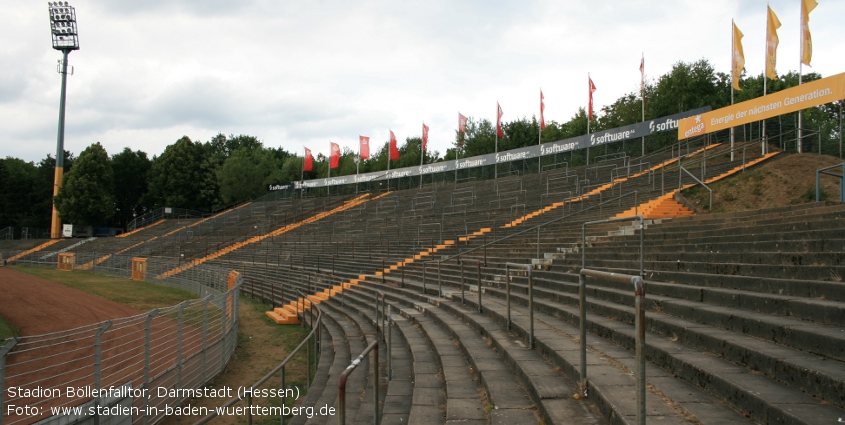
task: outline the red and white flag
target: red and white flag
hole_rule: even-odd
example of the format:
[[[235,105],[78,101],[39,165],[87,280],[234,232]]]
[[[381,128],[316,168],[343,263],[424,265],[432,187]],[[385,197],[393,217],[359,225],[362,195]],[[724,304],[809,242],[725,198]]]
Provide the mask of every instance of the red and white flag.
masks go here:
[[[392,160],[397,160],[400,158],[399,153],[397,146],[397,142],[394,134],[391,129],[390,133],[389,150],[389,159]]]
[[[465,133],[466,131],[467,117],[463,116],[459,111],[459,132],[461,133]]]
[[[544,112],[544,97],[541,89],[540,94],[540,129],[543,130],[545,129]]]
[[[313,158],[311,150],[306,147],[305,148],[305,154],[303,166],[303,171],[311,171],[313,167]]]
[[[589,92],[588,115],[588,120],[592,120],[593,118],[593,94],[596,90],[596,87],[592,81],[588,76],[589,88]]]
[[[370,157],[369,146],[369,137],[365,136],[359,136],[359,160],[365,160]]]
[[[427,126],[423,123],[422,128],[422,151],[425,152],[428,139],[429,127]]]
[[[501,117],[503,116],[503,112],[498,102],[497,103],[497,120],[496,124],[497,130],[497,134],[499,138],[503,138],[504,134],[501,125]]]
[[[335,143],[331,142],[330,168],[333,169],[338,168],[339,165],[340,153],[339,145]]]

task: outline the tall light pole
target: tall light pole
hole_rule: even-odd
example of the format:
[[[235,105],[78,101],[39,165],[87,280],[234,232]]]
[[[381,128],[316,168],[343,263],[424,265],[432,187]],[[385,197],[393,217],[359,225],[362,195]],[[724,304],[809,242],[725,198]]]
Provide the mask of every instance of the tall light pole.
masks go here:
[[[79,49],[78,35],[75,9],[66,2],[47,2],[50,15],[50,22],[53,48],[62,52],[63,56],[58,72],[62,74],[62,80],[59,115],[56,162],[54,180],[54,187],[53,196],[57,195],[62,184],[64,163],[64,130],[68,58],[69,52]],[[58,238],[62,236],[61,221],[57,210],[53,202],[51,228],[51,238]]]

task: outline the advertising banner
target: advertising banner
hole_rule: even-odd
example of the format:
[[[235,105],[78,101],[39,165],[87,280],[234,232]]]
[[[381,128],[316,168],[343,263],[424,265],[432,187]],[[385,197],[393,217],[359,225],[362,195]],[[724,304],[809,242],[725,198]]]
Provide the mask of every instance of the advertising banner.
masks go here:
[[[710,112],[693,116],[680,121],[678,127],[678,139],[684,139],[714,132],[816,106],[840,100],[845,99],[845,72],[833,76],[810,82],[761,97],[736,104]]]
[[[432,174],[481,167],[501,163],[532,159],[541,156],[551,155],[638,138],[661,132],[672,131],[678,128],[679,120],[695,115],[699,115],[712,110],[709,106],[660,118],[613,129],[593,133],[553,142],[514,149],[506,151],[411,167],[353,175],[327,178],[322,178],[293,183],[295,189],[312,188],[370,182]],[[269,190],[274,190],[279,185],[270,185]]]

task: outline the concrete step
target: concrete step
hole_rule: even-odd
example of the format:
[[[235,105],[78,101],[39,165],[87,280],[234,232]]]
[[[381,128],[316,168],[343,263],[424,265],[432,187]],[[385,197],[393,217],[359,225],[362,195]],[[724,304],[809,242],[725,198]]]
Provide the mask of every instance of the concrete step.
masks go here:
[[[704,326],[657,314],[651,314],[646,318],[649,330],[662,333],[661,341],[668,338],[675,342],[688,343],[697,351],[703,350],[741,362],[746,362],[748,369],[770,374],[770,379],[778,379],[782,384],[796,386],[795,390],[810,391],[828,402],[841,406],[845,405],[841,383],[845,378],[845,367],[835,360],[828,358],[827,362],[833,362],[840,365],[812,366],[821,358],[770,343],[766,346],[761,346],[757,339],[752,336],[742,336]],[[606,322],[591,330],[609,338],[617,332],[622,332],[615,341],[625,341],[626,346],[632,344],[631,340],[619,338],[630,333],[627,323],[633,320],[629,309],[614,303],[598,300],[595,294],[592,290],[588,297],[590,311],[602,315],[593,319],[596,323]],[[535,305],[541,310],[560,317],[567,317],[571,321],[577,321],[577,307],[548,301],[535,299]],[[512,299],[524,306],[525,302],[523,294],[512,294]],[[683,306],[676,310],[690,312],[693,307]],[[691,311],[692,317],[702,317],[701,312]],[[745,323],[743,331],[753,326]],[[842,343],[832,342],[833,345],[841,347]],[[809,387],[807,382],[814,382]]]
[[[488,343],[480,335],[452,316],[443,315],[434,308],[405,299],[404,304],[422,306],[422,313],[437,322],[443,331],[450,335],[454,340],[459,341],[458,347],[463,355],[467,359],[486,390],[487,402],[493,407],[489,412],[491,423],[536,423],[538,419],[533,408],[533,403],[520,385],[513,381],[513,377],[511,373],[503,368],[502,360],[489,347]]]
[[[808,396],[798,391],[776,384],[770,379],[750,372],[746,369],[707,353],[686,347],[680,343],[649,332],[646,336],[647,358],[656,364],[647,365],[649,382],[660,398],[680,407],[682,415],[691,414],[701,423],[732,423],[744,421],[743,414],[763,423],[796,423],[811,424],[834,420],[844,413],[840,409]],[[589,314],[590,332],[604,338],[588,335],[588,345],[592,348],[591,352],[623,365],[623,370],[633,370],[632,357],[633,327],[619,321]],[[550,315],[541,308],[535,315],[538,330],[534,330],[539,349],[557,358],[563,368],[571,368],[574,375],[580,362],[576,352],[566,346],[568,341],[560,338],[560,334],[573,336],[570,344],[576,344],[574,336],[578,334],[577,328],[569,323],[577,320],[577,310],[566,315],[567,322],[557,318],[561,314]],[[612,379],[616,367],[590,372],[596,361],[588,359],[588,375],[593,391],[602,394],[619,386],[619,375]],[[512,314],[515,323],[525,333],[528,328],[524,306],[519,306]],[[485,310],[496,311],[500,321],[505,308],[500,300],[487,300]],[[685,393],[676,393],[672,389],[679,387],[691,388]],[[654,406],[657,400],[647,398],[647,406]],[[626,349],[622,351],[607,339],[621,345]],[[728,403],[733,409],[724,406],[723,402]],[[676,382],[679,377],[685,382]]]
[[[323,328],[321,332],[321,350],[318,364],[311,383],[301,406],[316,406],[333,405],[337,397],[337,387],[336,383],[339,375],[348,363],[348,345],[341,330],[329,315],[325,314],[323,318]],[[325,424],[330,420],[328,416],[316,415],[310,419],[303,415],[299,415],[290,418],[289,425],[307,424],[312,425]]]
[[[401,308],[396,312],[418,327],[425,337],[438,362],[434,364],[414,364],[415,373],[423,373],[429,375],[441,372],[443,377],[443,384],[441,388],[445,388],[445,414],[446,422],[486,423],[488,419],[486,410],[482,400],[478,380],[467,366],[467,362],[456,346],[458,344],[446,333],[420,311],[408,308]],[[351,291],[360,296],[366,297],[364,288],[359,287]]]

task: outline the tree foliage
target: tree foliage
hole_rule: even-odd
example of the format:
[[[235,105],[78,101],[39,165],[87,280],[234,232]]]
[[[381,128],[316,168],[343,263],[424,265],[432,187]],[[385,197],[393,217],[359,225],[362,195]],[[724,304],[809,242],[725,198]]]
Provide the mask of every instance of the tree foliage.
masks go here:
[[[128,148],[111,158],[114,187],[111,202],[101,193],[102,205],[111,205],[115,224],[121,226],[137,215],[158,207],[179,207],[202,211],[210,211],[265,195],[267,185],[326,177],[328,173],[328,157],[316,155],[313,170],[302,173],[303,158],[279,148],[267,148],[255,136],[219,133],[203,144],[184,137],[167,147],[161,155],[148,160],[146,153]],[[717,71],[705,58],[691,63],[678,62],[666,73],[646,82],[644,89],[646,121],[708,105],[715,109],[731,105],[731,83],[729,75]],[[504,137],[497,139],[495,124],[486,118],[469,117],[465,133],[455,132],[455,143],[444,153],[447,160],[480,155],[566,139],[586,134],[588,125],[585,108],[578,108],[566,121],[549,120],[541,134],[537,117],[521,117],[503,124]],[[49,228],[55,159],[49,155],[37,164],[13,158],[0,159],[0,229],[8,225]],[[388,142],[372,140],[370,158],[357,164],[357,152],[347,147],[342,148],[339,167],[330,171],[333,177],[420,165],[420,137],[408,137],[399,145],[400,159],[388,163]],[[638,91],[624,94],[611,104],[601,107],[589,125],[593,132],[641,122],[643,113],[642,95]],[[103,163],[96,144],[88,148],[84,168],[76,173],[73,155],[65,151],[65,178],[78,181],[62,196],[67,209],[77,201],[80,212],[67,211],[73,218],[105,224],[105,211],[93,213],[92,206],[70,194],[91,178],[87,163]],[[803,110],[804,140],[823,141],[834,140],[840,137],[841,101]],[[734,92],[734,103],[763,96],[764,80],[768,94],[798,85],[798,73],[788,72],[773,80],[765,80],[763,75],[744,76],[740,82],[742,90]],[[798,113],[791,113],[767,120],[768,135],[795,134],[798,127]],[[608,149],[627,150],[630,155],[640,155],[640,143],[622,143],[591,150],[591,156],[603,155]],[[672,131],[649,136],[647,142],[650,151],[678,140]],[[739,127],[739,134],[748,140],[759,137],[761,126],[756,123]],[[586,162],[586,151],[569,152],[565,159],[572,166]],[[425,164],[443,160],[438,151],[426,151]],[[803,75],[804,82],[819,79],[821,75],[811,73]],[[95,199],[92,192],[87,199]]]
[[[114,175],[109,155],[98,141],[82,151],[73,168],[65,175],[63,183],[54,201],[63,223],[71,223],[77,225],[85,225],[100,226],[107,225],[115,214]]]
[[[120,227],[124,227],[134,218],[145,213],[147,209],[142,200],[147,191],[147,181],[152,162],[143,151],[133,151],[127,147],[121,152],[112,156],[111,161],[114,175],[115,199],[115,205],[114,224]]]
[[[188,136],[184,136],[173,144],[166,147],[161,156],[153,158],[148,185],[148,190],[143,201],[153,208],[168,207],[183,208],[200,211],[209,211],[219,204],[217,195],[219,191],[216,176],[214,172],[216,160],[211,155],[212,151],[202,144],[193,142]]]

